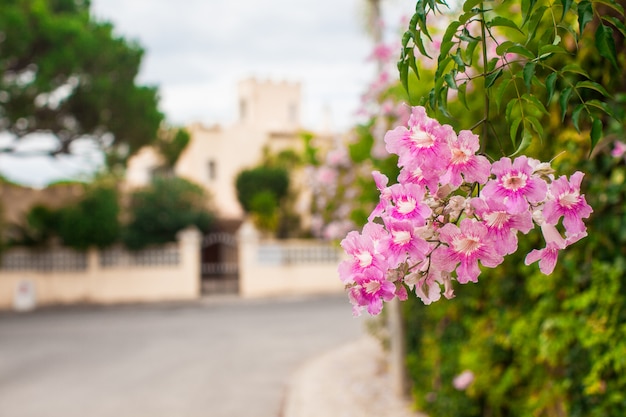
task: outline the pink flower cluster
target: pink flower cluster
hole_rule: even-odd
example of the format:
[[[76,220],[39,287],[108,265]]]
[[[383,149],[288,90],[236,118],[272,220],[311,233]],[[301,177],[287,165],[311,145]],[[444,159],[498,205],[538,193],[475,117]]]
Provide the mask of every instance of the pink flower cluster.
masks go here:
[[[516,252],[518,245],[518,233],[526,234],[535,227],[541,228],[546,243],[545,248],[531,251],[525,259],[526,265],[538,261],[541,272],[549,275],[554,269],[559,251],[586,236],[586,227],[583,222],[593,211],[579,191],[584,173],[576,172],[568,179],[564,176],[555,179],[550,164],[523,156],[512,159],[505,157],[493,163],[478,153],[479,137],[466,129],[457,135],[451,126],[443,125],[428,117],[423,107],[413,107],[407,127],[401,126],[387,132],[385,139],[387,152],[398,155],[400,171],[397,183],[388,186],[388,177],[378,172],[372,173],[381,198],[361,232],[351,231],[340,244],[348,256],[339,266],[340,278],[346,286],[356,315],[364,309],[374,315],[381,311],[384,302],[395,298],[406,299],[408,287],[426,304],[439,300],[442,296],[453,298],[453,281],[463,284],[477,281],[480,271],[479,265],[493,268],[503,262],[504,256]]]

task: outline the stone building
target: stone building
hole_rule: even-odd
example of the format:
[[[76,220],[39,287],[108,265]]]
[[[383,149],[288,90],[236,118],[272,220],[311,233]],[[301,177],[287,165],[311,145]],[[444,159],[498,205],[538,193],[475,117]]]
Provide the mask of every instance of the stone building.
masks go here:
[[[300,83],[263,81],[252,78],[241,81],[238,86],[239,103],[238,120],[229,126],[206,126],[197,123],[187,127],[192,139],[181,155],[174,169],[175,174],[203,186],[212,196],[213,204],[219,218],[225,220],[241,219],[244,214],[236,197],[235,180],[237,174],[244,169],[257,165],[261,160],[265,148],[274,153],[287,149],[297,150],[304,145],[301,136],[301,87]],[[152,169],[159,164],[159,156],[153,149],[145,148],[130,160],[127,173],[127,181],[130,188],[145,185],[150,181]]]

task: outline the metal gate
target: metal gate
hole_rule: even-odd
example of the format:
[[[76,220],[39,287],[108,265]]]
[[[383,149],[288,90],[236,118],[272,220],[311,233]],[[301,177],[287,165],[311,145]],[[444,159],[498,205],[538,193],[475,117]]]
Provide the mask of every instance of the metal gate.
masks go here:
[[[236,236],[234,234],[223,232],[215,232],[205,236],[202,243],[201,256],[202,294],[228,293],[238,293],[238,248]]]

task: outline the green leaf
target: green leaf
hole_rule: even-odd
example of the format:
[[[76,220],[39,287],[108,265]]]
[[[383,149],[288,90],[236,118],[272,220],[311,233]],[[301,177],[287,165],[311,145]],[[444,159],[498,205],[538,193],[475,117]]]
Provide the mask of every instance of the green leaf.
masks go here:
[[[599,3],[611,8],[616,11],[619,15],[624,16],[624,10],[623,6],[622,6],[613,0],[593,0],[594,3]]]
[[[506,120],[509,121],[513,119],[513,110],[518,101],[517,99],[514,99],[508,102],[507,104],[505,114]]]
[[[601,138],[602,136],[603,124],[601,119],[597,118],[593,118],[591,132],[590,131],[591,144],[591,150],[593,150]]]
[[[462,14],[458,17],[460,18],[458,19],[461,24],[464,24],[473,17],[477,15],[477,12],[473,10],[472,11],[466,12]]]
[[[560,0],[563,10],[562,12],[561,21],[563,20],[566,14],[570,9],[573,2],[573,0]]]
[[[444,72],[446,72],[448,66],[452,60],[453,59],[449,56],[448,56],[438,62],[438,66],[436,71],[435,76],[436,79],[442,77]]]
[[[616,120],[620,120],[606,102],[593,99],[594,100],[590,100],[585,103],[587,106],[591,106],[597,108]]]
[[[594,90],[606,97],[610,97],[610,95],[606,89],[601,85],[596,82],[590,81],[581,81],[576,84],[576,88],[585,88]]]
[[[515,45],[511,47],[506,50],[506,53],[513,53],[521,55],[526,57],[530,59],[534,59],[536,58],[534,54],[528,49],[524,46],[520,44],[515,44]]]
[[[527,116],[526,121],[531,124],[531,125],[535,131],[540,137],[541,138],[543,137],[544,133],[543,127],[538,119],[534,117],[528,117]]]
[[[487,26],[490,27],[494,27],[496,26],[513,28],[521,33],[523,33],[521,29],[518,27],[516,23],[511,20],[501,16],[495,16],[491,21],[487,22]]]
[[[563,72],[577,73],[576,74],[582,75],[587,78],[591,78],[590,77],[586,71],[581,68],[578,64],[569,64],[560,69]]]
[[[444,79],[449,88],[456,90],[458,89],[455,78],[456,71],[454,71],[451,73],[445,74]]]
[[[613,16],[601,16],[602,20],[606,21],[610,23],[617,29],[618,29],[621,34],[626,37],[626,27],[622,21],[617,18]]]
[[[580,115],[583,109],[585,109],[585,105],[581,103],[577,106],[576,107],[572,113],[572,121],[574,126],[576,130],[580,133],[579,121]]]
[[[460,71],[463,71],[465,67],[465,63],[462,58],[461,53],[461,48],[457,49],[456,54],[452,55],[451,56],[453,60],[457,65],[458,66]]]
[[[458,21],[454,21],[448,25],[441,42],[439,57],[447,55],[450,50],[455,43],[452,40],[457,31],[457,30],[461,23]]]
[[[490,88],[495,82],[502,74],[503,70],[502,69],[498,69],[497,71],[491,73],[486,77],[485,82],[485,88]]]
[[[522,17],[523,19],[522,26],[524,25],[530,16],[535,5],[537,1],[538,0],[522,0]]]
[[[558,45],[545,45],[541,47],[540,46],[538,53],[540,59],[544,59],[553,54],[557,53],[561,53],[568,54],[569,52],[565,49],[562,47]]]
[[[397,66],[398,64],[398,71],[400,74],[400,81],[402,85],[407,92],[409,91],[409,65],[408,60],[410,59],[405,53],[406,49],[402,51],[402,55],[399,60]],[[417,75],[419,79],[419,74],[417,74]]]
[[[474,52],[476,48],[479,43],[479,40],[473,40],[467,43],[464,53],[464,61],[470,66],[472,65],[474,54]]]
[[[502,81],[498,87],[495,95],[496,105],[498,109],[500,109],[502,100],[504,95],[507,88],[510,84],[512,80],[508,72],[504,75],[508,75],[507,79]]]
[[[583,32],[587,24],[593,20],[593,10],[591,2],[587,0],[583,0],[579,2],[577,7],[578,11],[579,31],[579,37]]]
[[[613,36],[613,31],[610,27],[600,24],[597,29],[595,35],[595,41],[597,49],[601,56],[610,61],[614,68],[618,70],[617,57],[617,53],[615,43]]]
[[[518,45],[518,44],[512,41],[505,41],[503,42],[497,46],[496,51],[496,52],[499,56],[503,56],[508,50],[510,48],[513,46]]]
[[[528,26],[527,41],[528,42],[535,38],[536,32],[539,26],[544,14],[548,8],[545,6],[541,6],[533,12],[528,22]]]
[[[466,109],[469,110],[469,107],[467,103],[466,96],[467,83],[466,82],[458,86],[458,97],[459,101],[463,104]]]
[[[528,91],[530,91],[532,79],[535,73],[536,62],[530,61],[528,62],[527,62],[523,69],[523,76],[524,82]]]
[[[566,87],[562,92],[559,98],[559,101],[561,109],[561,117],[562,121],[564,121],[568,106],[568,103],[570,98],[573,91],[573,87]]]
[[[469,12],[475,7],[480,4],[483,0],[467,0],[463,5],[463,11],[465,12]]]
[[[522,138],[522,139],[518,147],[515,152],[512,156],[518,155],[529,147],[532,141],[532,135],[528,129],[523,129]]]
[[[516,140],[519,127],[521,123],[521,119],[517,118],[512,121],[511,124],[509,133],[513,146],[516,146],[517,140]]]
[[[542,113],[549,116],[549,113],[543,104],[534,95],[530,94],[524,94],[523,93],[522,98],[524,100],[533,107],[540,111]]]
[[[557,76],[557,72],[552,73],[546,77],[546,81],[545,81],[548,97],[546,102],[549,104],[551,102],[555,89],[556,82]]]

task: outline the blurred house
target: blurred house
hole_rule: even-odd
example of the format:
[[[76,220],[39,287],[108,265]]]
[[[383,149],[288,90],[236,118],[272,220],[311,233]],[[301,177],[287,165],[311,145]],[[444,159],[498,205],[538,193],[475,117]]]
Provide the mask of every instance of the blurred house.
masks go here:
[[[200,124],[193,124],[187,128],[191,136],[190,142],[181,155],[174,168],[175,174],[201,185],[211,194],[218,219],[224,221],[242,219],[244,213],[236,197],[235,178],[239,172],[259,164],[265,149],[273,153],[288,149],[300,150],[304,147],[301,137],[301,87],[299,83],[286,82],[260,81],[253,78],[241,81],[238,86],[239,102],[239,111],[238,120],[231,126],[204,126]],[[129,161],[127,172],[127,185],[131,188],[147,185],[160,161],[159,155],[154,149],[144,148]],[[292,175],[292,182],[298,183],[302,180]]]

